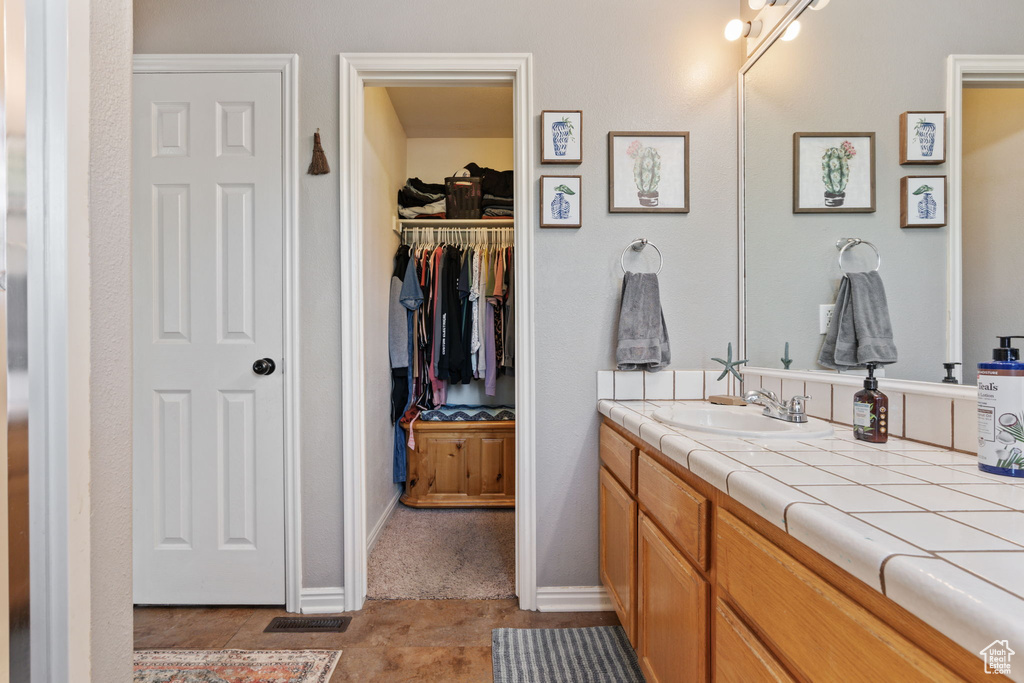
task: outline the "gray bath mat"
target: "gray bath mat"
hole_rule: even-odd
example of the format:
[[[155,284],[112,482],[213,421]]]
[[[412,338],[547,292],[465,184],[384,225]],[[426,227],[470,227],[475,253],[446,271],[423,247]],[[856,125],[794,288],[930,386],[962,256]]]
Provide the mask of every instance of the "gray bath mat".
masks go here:
[[[492,630],[492,664],[495,683],[644,683],[635,653],[620,625],[585,628],[549,629],[513,629],[505,628]]]

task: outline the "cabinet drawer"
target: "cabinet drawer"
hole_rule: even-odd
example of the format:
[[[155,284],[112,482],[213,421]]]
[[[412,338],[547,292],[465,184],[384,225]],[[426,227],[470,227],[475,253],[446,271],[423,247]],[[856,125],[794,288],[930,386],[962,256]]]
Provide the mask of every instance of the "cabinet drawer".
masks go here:
[[[739,609],[771,640],[771,644],[810,681],[952,681],[960,679],[925,652],[729,513],[718,510],[716,557],[718,582]]]
[[[636,492],[635,472],[636,448],[628,441],[617,433],[606,424],[602,424],[600,434],[600,459],[605,465],[632,493]]]
[[[714,669],[716,683],[790,683],[794,680],[770,652],[727,605],[719,600],[716,610],[715,619]]]
[[[707,569],[708,541],[708,519],[710,504],[708,500],[646,454],[641,452],[638,459],[637,472],[638,500],[645,509],[665,530],[673,542],[689,556],[702,569]]]

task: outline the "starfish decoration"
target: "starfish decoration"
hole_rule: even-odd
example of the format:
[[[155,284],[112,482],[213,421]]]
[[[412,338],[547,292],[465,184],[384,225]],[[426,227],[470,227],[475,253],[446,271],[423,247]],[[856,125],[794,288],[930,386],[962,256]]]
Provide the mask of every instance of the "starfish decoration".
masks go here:
[[[742,360],[732,361],[732,346],[730,341],[727,348],[727,359],[716,358],[712,358],[712,360],[722,364],[724,368],[723,372],[719,375],[718,380],[724,379],[730,373],[739,381],[743,380],[736,368],[742,364],[746,364],[749,360]]]
[[[785,342],[785,351],[784,356],[780,359],[784,366],[784,369],[790,369],[790,366],[793,361],[789,356],[789,342]]]

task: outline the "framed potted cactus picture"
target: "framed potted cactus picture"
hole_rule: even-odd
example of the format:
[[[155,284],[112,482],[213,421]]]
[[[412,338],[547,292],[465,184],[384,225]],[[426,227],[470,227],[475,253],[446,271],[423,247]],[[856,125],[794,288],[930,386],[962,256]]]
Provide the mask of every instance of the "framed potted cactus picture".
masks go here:
[[[793,213],[866,213],[875,211],[875,133],[799,133],[794,133],[793,170],[794,179],[793,196]]]
[[[945,162],[946,133],[946,115],[944,111],[930,111],[928,112],[904,112],[900,117],[900,164],[941,164]]]
[[[581,213],[581,175],[569,175],[567,176],[540,176],[541,228],[578,228],[582,226]]]
[[[541,129],[541,164],[578,164],[582,162],[582,110],[543,110],[540,115]]]
[[[947,225],[947,178],[943,176],[908,176],[901,179],[901,200],[900,223],[902,228],[924,228],[941,227]]]
[[[689,132],[609,132],[609,211],[615,213],[634,212],[689,213]]]

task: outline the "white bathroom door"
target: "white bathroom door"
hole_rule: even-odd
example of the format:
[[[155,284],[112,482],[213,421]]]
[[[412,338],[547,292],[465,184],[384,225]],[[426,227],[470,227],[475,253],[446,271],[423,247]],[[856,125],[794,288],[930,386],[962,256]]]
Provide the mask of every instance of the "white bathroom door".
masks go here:
[[[263,73],[136,74],[134,75],[134,202],[133,211],[134,363],[134,601],[140,604],[282,604],[285,600],[283,373],[283,198],[281,74]]]

